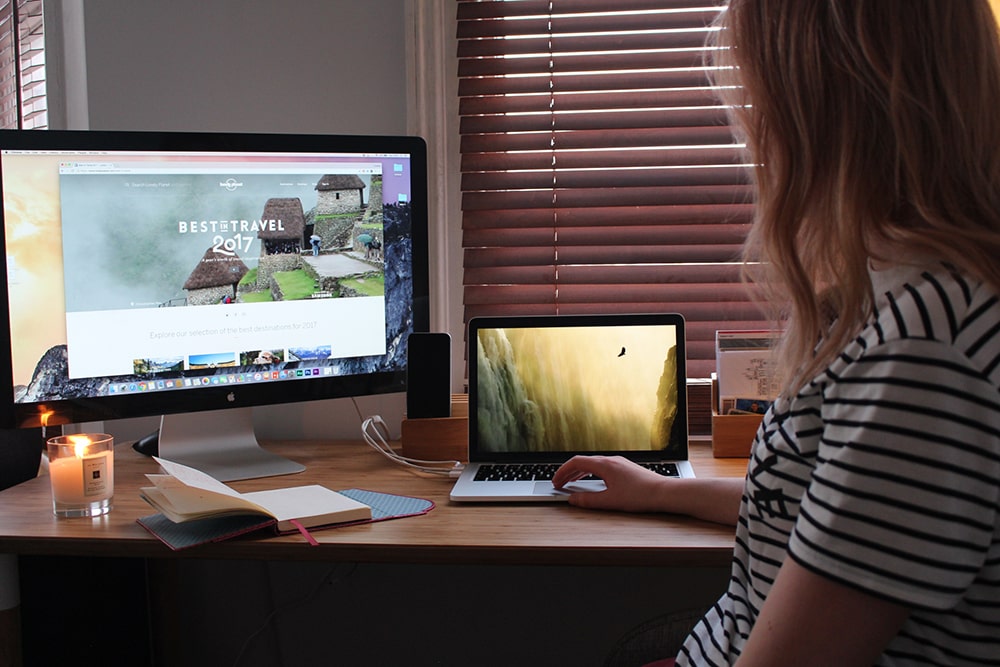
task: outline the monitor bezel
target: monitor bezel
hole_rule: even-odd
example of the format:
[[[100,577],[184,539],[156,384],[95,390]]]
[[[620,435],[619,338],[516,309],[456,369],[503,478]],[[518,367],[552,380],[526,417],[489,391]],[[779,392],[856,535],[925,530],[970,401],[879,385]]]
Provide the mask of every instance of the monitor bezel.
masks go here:
[[[422,137],[398,135],[282,134],[255,133],[81,130],[0,130],[0,150],[77,151],[98,150],[121,151],[198,151],[284,153],[402,153],[411,156],[411,212],[412,332],[429,331],[429,288],[427,182],[427,149]],[[401,392],[406,390],[405,348],[399,357],[404,365],[396,370],[268,383],[203,387],[166,392],[67,399],[35,403],[15,403],[11,354],[0,354],[0,428],[38,428],[41,413],[49,413],[46,425],[55,425],[311,401]],[[6,254],[6,233],[0,235],[5,270],[0,278],[0,321],[10,346],[11,326]],[[0,206],[0,225],[5,214]]]

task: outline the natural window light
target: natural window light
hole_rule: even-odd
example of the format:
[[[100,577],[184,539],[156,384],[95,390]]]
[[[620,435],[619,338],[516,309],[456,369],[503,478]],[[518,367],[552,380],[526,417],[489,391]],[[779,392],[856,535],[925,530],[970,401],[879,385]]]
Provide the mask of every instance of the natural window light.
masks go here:
[[[767,327],[767,323],[741,281],[740,250],[752,216],[751,186],[742,146],[734,140],[727,114],[708,75],[706,43],[724,0],[459,0],[458,18],[465,315],[633,312],[681,312],[687,321],[689,376],[706,378],[715,366],[715,331]]]

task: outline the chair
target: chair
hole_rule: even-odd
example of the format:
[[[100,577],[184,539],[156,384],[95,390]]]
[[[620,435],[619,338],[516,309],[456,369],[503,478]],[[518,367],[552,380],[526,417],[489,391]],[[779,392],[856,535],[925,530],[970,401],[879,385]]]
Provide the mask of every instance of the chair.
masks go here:
[[[676,656],[681,646],[693,627],[704,616],[706,609],[687,609],[664,614],[644,622],[632,629],[618,640],[605,659],[604,667],[640,667],[655,661]]]

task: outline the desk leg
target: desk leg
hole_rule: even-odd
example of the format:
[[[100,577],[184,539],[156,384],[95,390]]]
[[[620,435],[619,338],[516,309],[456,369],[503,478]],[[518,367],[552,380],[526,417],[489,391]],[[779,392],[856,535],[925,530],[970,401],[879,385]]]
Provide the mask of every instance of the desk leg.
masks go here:
[[[0,554],[0,665],[10,665],[16,667],[21,667],[23,660],[21,642],[20,602],[20,588],[17,556],[12,554]]]

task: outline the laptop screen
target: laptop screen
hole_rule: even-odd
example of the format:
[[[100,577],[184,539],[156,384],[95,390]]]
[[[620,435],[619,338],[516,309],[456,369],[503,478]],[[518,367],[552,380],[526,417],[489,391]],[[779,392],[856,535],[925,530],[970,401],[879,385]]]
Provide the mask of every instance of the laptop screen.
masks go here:
[[[647,315],[618,315],[473,318],[469,324],[470,368],[470,459],[564,458],[573,453],[626,453],[633,459],[687,459],[687,424],[684,320],[677,314]]]

